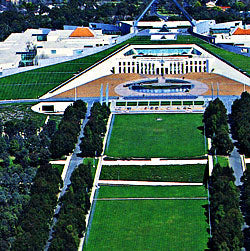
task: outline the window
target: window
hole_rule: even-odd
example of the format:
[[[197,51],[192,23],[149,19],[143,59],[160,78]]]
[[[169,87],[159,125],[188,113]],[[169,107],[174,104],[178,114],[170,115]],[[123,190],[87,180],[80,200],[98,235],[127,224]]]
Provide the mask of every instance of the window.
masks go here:
[[[51,54],[56,54],[56,50],[51,50]]]
[[[43,105],[42,107],[42,111],[49,112],[54,112],[54,105]]]

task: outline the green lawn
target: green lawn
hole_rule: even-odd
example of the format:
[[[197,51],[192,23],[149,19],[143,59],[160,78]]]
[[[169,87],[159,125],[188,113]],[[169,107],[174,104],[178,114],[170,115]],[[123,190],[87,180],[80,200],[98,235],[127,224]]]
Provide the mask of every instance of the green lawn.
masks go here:
[[[138,115],[116,115],[115,118],[110,140],[109,145],[106,147],[105,154],[109,156],[118,157],[148,157],[185,158],[196,157],[204,155],[205,151],[204,137],[200,128],[202,125],[202,114],[142,114]],[[157,118],[161,118],[162,120],[158,122]]]
[[[205,207],[208,201],[205,199],[203,200],[147,200],[103,201],[97,201],[93,219],[91,226],[89,235],[85,244],[84,250],[90,251],[94,250],[111,251],[124,250],[147,251],[162,250],[166,251],[203,250],[207,248],[208,236],[207,230],[208,226],[206,219],[204,206]]]
[[[98,163],[99,160],[97,159],[92,158],[88,157],[83,159],[83,163],[84,165],[88,165],[90,162],[91,166],[91,170],[92,178],[94,179],[96,171],[96,170]]]
[[[224,166],[225,167],[229,165],[229,161],[228,157],[222,156],[218,156],[217,154],[217,161],[215,157],[214,158],[214,165],[217,163],[221,164],[220,165],[220,166]]]
[[[166,181],[173,182],[171,181],[180,182],[203,182],[204,175],[205,173],[206,165],[179,165],[157,166],[122,166],[119,165],[115,166],[102,166],[102,169],[100,179],[107,180],[127,180],[150,181]]]
[[[58,169],[58,170],[60,174],[61,175],[63,171],[64,165],[62,164],[53,164],[52,167]]]
[[[101,186],[99,190],[98,198],[131,198],[158,197],[162,198],[163,197],[207,197],[207,191],[204,186],[162,186],[164,187],[159,186],[155,187],[156,186]]]

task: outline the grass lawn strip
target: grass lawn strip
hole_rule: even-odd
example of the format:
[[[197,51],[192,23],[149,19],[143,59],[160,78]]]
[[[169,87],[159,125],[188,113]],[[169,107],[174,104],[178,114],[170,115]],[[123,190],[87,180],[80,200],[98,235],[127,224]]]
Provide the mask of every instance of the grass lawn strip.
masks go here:
[[[100,179],[103,180],[122,180],[145,181],[153,181],[174,182],[197,182],[195,183],[203,182],[204,175],[205,173],[206,165],[179,165],[157,166],[122,166],[119,165],[115,166],[102,166],[102,169]]]
[[[83,164],[86,165],[90,164],[91,166],[91,173],[93,178],[95,177],[96,169],[98,165],[98,159],[87,157],[83,159]]]
[[[58,170],[60,174],[61,175],[63,171],[64,165],[62,164],[52,164],[52,167],[58,169]]]
[[[98,198],[143,198],[143,197],[147,198],[151,197],[152,198],[168,198],[172,197],[175,198],[188,197],[192,198],[199,197],[205,197],[207,196],[207,192],[204,186],[170,186],[164,187],[158,186],[160,187],[144,186],[101,186],[99,190]]]
[[[150,200],[132,200],[127,201],[97,201],[96,207],[89,237],[84,250],[115,250],[136,250],[141,251],[150,250],[176,250],[180,251],[185,250],[203,250],[207,248],[208,234],[206,230],[208,226],[206,219],[204,206],[208,203],[203,200]]]
[[[193,157],[199,157],[205,154],[204,137],[201,129],[202,125],[202,114],[141,114],[137,115],[116,115],[109,144],[109,149],[104,153],[109,156],[125,158],[130,157],[145,157],[147,158],[156,157],[178,158],[177,159]],[[161,118],[162,120],[158,122],[157,118]]]
[[[228,157],[224,156],[221,156],[217,155],[216,158],[215,156],[213,161],[215,166],[216,163],[218,163],[221,165],[219,166],[225,167],[229,166],[229,161]],[[217,161],[216,159],[217,156]]]

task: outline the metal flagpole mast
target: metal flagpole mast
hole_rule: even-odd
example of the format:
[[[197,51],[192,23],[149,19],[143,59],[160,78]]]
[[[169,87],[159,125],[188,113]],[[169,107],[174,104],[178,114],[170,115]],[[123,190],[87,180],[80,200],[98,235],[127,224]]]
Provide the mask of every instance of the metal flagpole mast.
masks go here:
[[[212,101],[213,99],[213,83],[211,84],[212,96]]]
[[[109,94],[109,85],[107,82],[106,89],[106,106],[108,106]]]
[[[100,93],[100,103],[102,106],[103,100],[103,84],[101,84]]]

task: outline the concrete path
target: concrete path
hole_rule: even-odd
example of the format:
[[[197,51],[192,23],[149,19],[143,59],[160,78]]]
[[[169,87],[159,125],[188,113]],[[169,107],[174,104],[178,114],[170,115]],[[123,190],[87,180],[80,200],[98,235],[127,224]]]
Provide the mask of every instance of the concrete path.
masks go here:
[[[151,158],[151,160],[121,160],[113,161],[103,160],[102,163],[104,165],[154,165],[152,166],[159,165],[183,165],[200,164],[207,164],[208,159],[199,159],[187,160],[189,159],[183,160],[166,160],[158,158]]]
[[[144,181],[135,181],[117,180],[99,180],[98,185],[126,185],[143,186],[201,186],[204,184],[202,183],[195,183],[177,182],[162,182]]]
[[[235,185],[238,186],[242,185],[242,182],[240,180],[243,174],[243,169],[240,155],[236,147],[235,146],[232,152],[229,157],[229,165],[234,171],[234,175],[236,179],[235,181]]]
[[[78,165],[82,163],[83,159],[83,158],[77,156],[78,153],[80,153],[80,147],[81,139],[83,136],[83,134],[84,128],[88,120],[88,116],[90,115],[90,110],[93,103],[88,103],[87,111],[86,114],[85,119],[82,124],[80,133],[78,137],[78,141],[76,145],[75,149],[71,157],[68,167],[65,171],[65,177],[63,181],[63,187],[59,195],[58,199],[60,199],[65,193],[68,187],[71,183],[70,179],[72,174],[74,170]],[[44,251],[47,251],[50,245],[50,242],[52,238],[53,230],[54,227],[57,221],[57,218],[54,216],[57,215],[60,211],[61,207],[58,203],[55,210],[55,211],[53,220],[49,234],[49,236],[48,240],[44,249]]]
[[[245,163],[248,164],[250,163],[250,158],[245,158]]]
[[[64,165],[66,162],[66,160],[58,160],[54,161],[50,161],[49,163],[53,165],[53,164]]]

